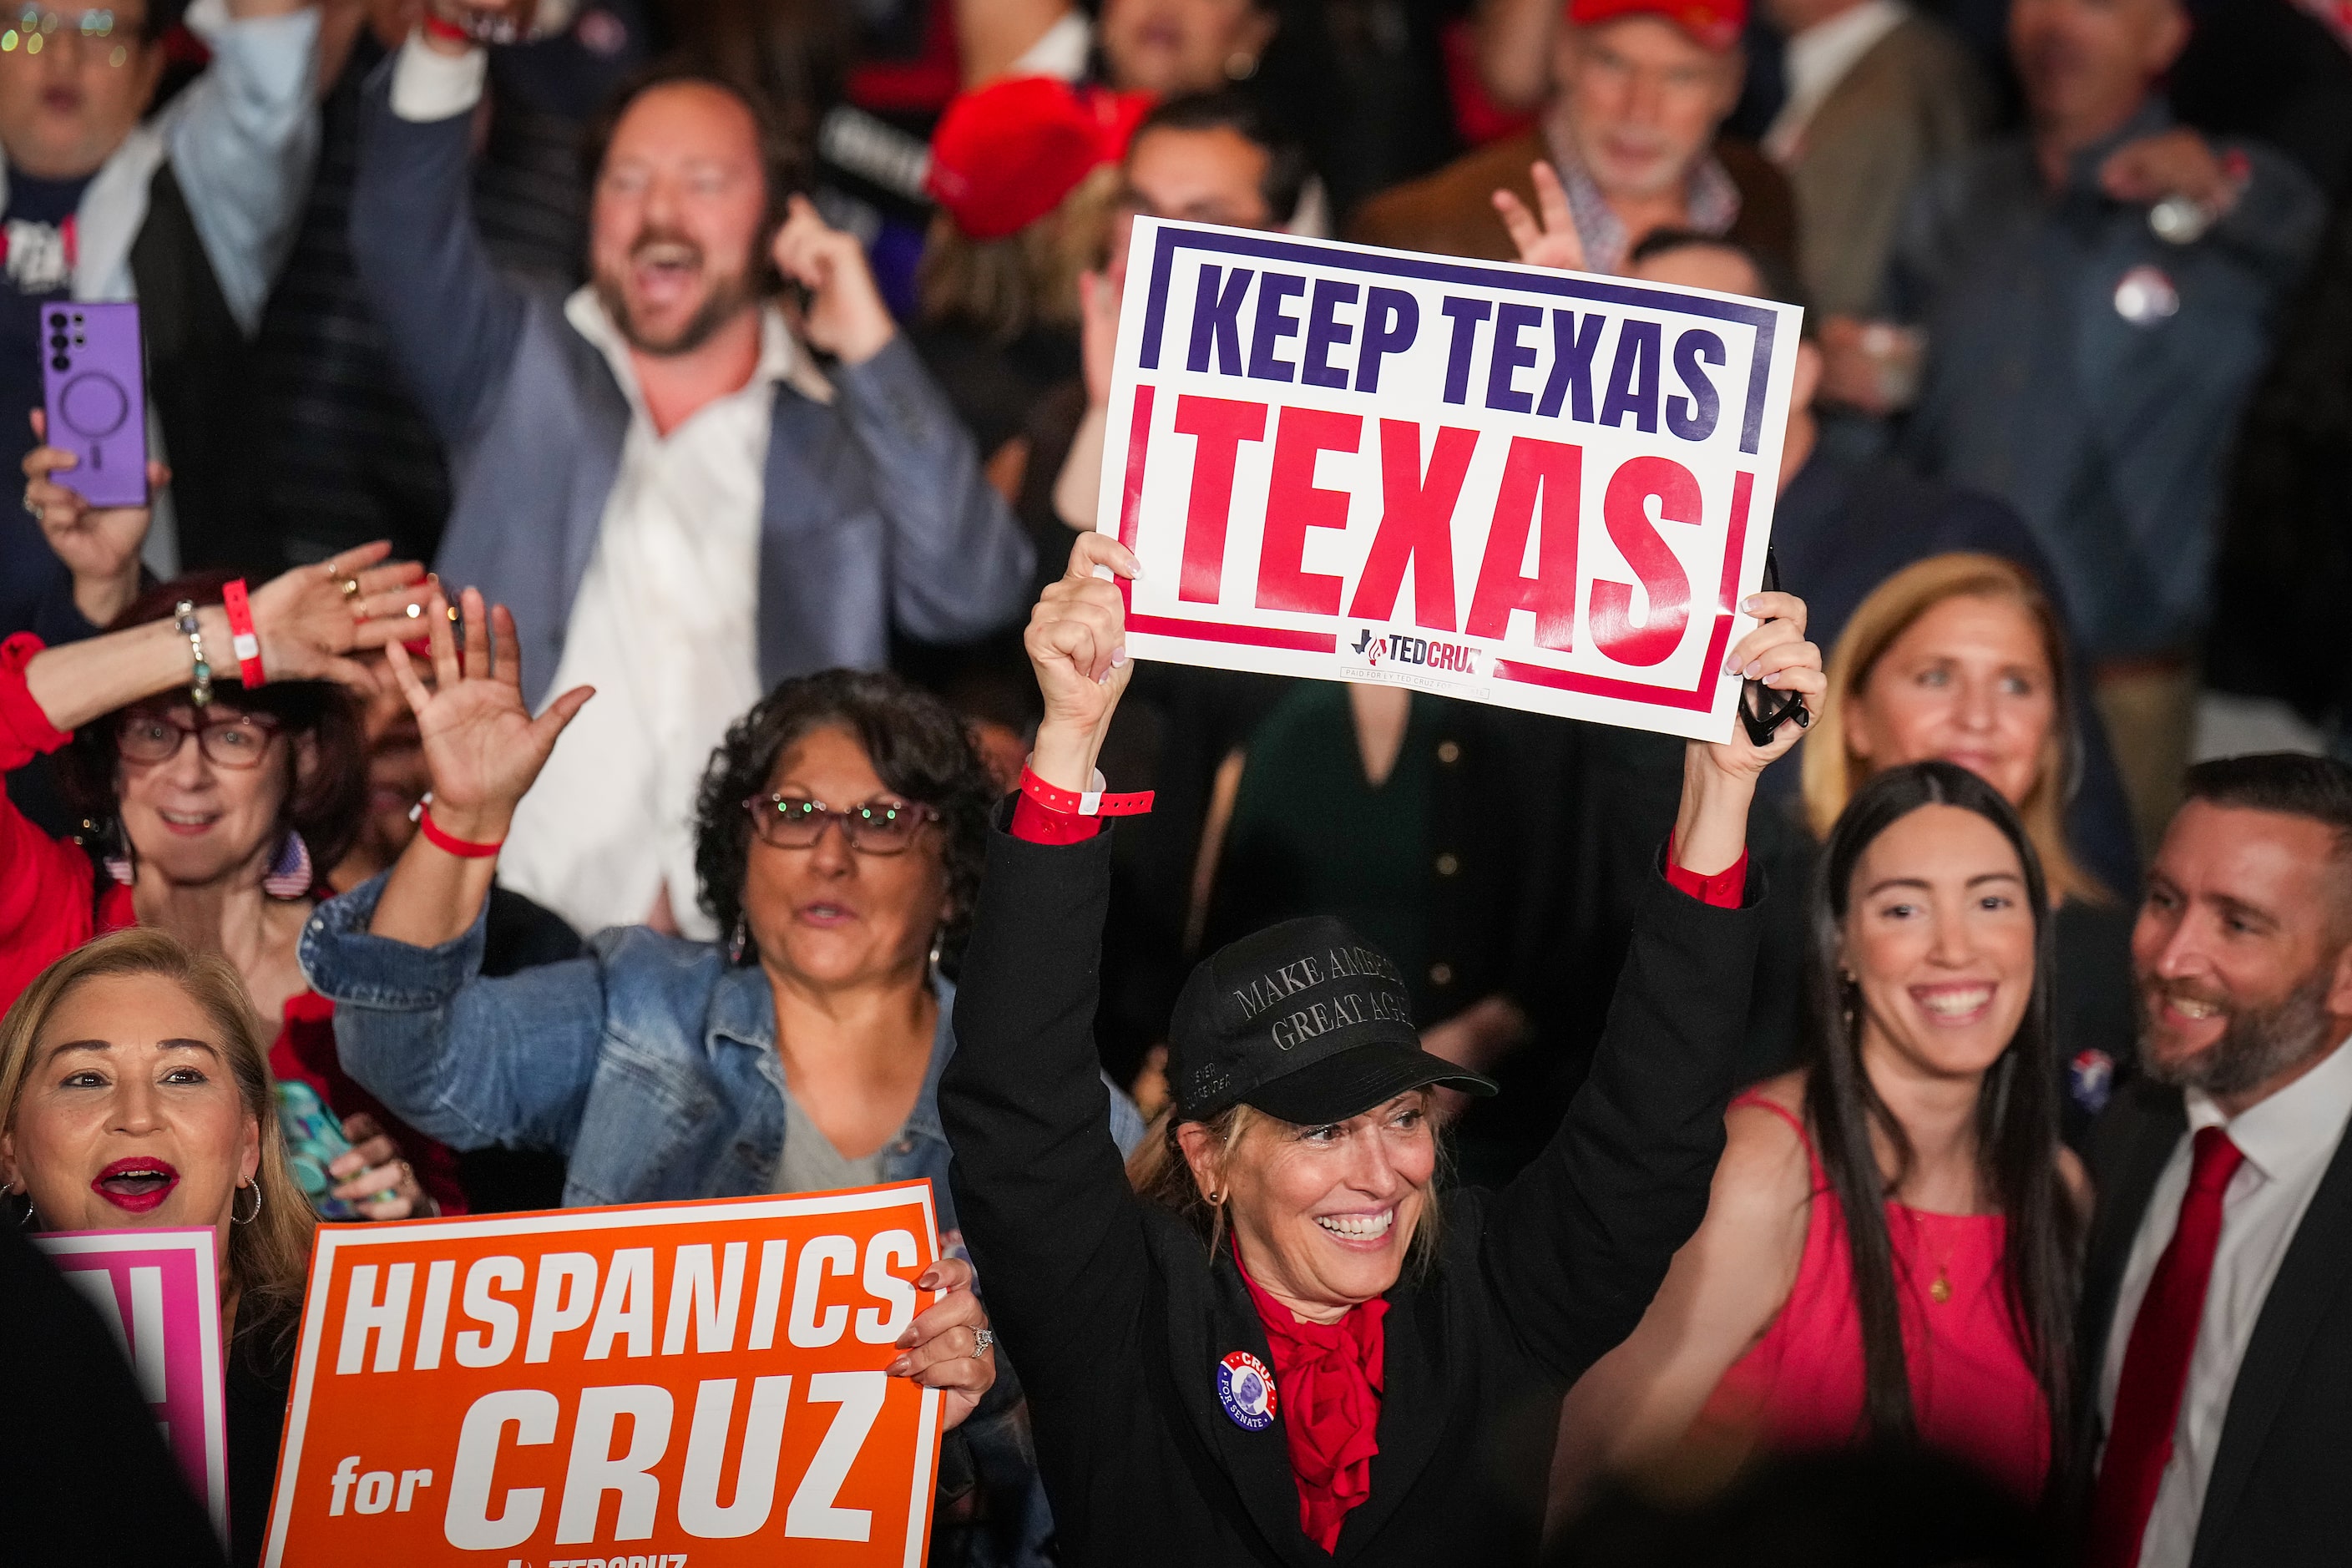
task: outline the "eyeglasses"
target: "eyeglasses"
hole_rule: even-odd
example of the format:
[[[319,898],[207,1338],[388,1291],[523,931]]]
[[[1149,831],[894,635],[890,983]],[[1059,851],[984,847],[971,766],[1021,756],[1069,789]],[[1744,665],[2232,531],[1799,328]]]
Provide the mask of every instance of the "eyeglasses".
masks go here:
[[[106,54],[107,63],[117,68],[126,65],[131,53],[121,38],[132,37],[136,29],[126,26],[118,31],[115,13],[110,9],[88,9],[65,13],[45,7],[26,5],[13,14],[0,13],[0,25],[14,21],[0,31],[0,53],[13,52],[21,47],[27,56],[40,55],[48,40],[60,35],[77,36],[83,44],[111,46]]]
[[[220,716],[194,723],[172,712],[136,710],[121,717],[116,727],[117,752],[124,761],[148,765],[169,762],[178,754],[187,736],[195,736],[205,757],[217,766],[247,770],[260,763],[278,724],[268,716],[247,713]]]
[[[772,794],[746,799],[743,804],[761,841],[778,848],[809,848],[817,844],[829,823],[839,822],[848,844],[861,853],[880,856],[900,854],[909,847],[924,824],[940,818],[934,807],[879,797],[841,811],[805,797]]]

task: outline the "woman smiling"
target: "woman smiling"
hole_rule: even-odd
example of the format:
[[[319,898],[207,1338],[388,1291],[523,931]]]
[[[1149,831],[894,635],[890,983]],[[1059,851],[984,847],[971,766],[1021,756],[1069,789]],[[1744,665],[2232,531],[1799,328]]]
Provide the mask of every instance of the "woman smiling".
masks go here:
[[[257,1561],[266,1527],[315,1215],[288,1165],[264,1049],[236,970],[217,955],[194,956],[164,931],[135,928],[98,938],[54,963],[27,987],[0,1023],[0,1179],[13,1201],[6,1220],[42,1231],[205,1226],[215,1234],[225,1336],[232,1562]]]
[[[1895,574],[1863,600],[1832,653],[1822,711],[1801,756],[1806,816],[1816,836],[1826,839],[1853,795],[1880,770],[1931,759],[1955,763],[1984,778],[2013,807],[2042,865],[2053,902],[2051,1071],[2062,1089],[2062,1131],[2075,1148],[2136,1058],[2137,1018],[2128,950],[2133,911],[2085,870],[2064,824],[2085,749],[2076,724],[2099,722],[2075,702],[2063,624],[2055,605],[2031,575],[2010,561],[1957,552],[1931,557]]]
[[[2072,1416],[2071,1321],[2086,1203],[2080,1164],[2059,1144],[2055,1080],[2048,1071],[2050,901],[2039,857],[2015,811],[1984,778],[1948,762],[1920,762],[1882,771],[1857,791],[1834,826],[1810,899],[1809,1064],[1734,1100],[1705,1222],[1676,1258],[1641,1326],[1579,1383],[1565,1405],[1554,1497],[1571,1509],[1594,1474],[1738,1457],[1751,1444],[1804,1449],[1856,1441],[1921,1442],[1965,1460],[2028,1500],[2040,1496]]]
[[[1022,1369],[1065,1562],[1078,1563],[1527,1562],[1535,1557],[1552,1426],[1566,1386],[1631,1327],[1701,1213],[1746,1011],[1759,918],[1747,900],[1746,826],[1757,774],[1795,741],[1791,721],[1769,743],[1689,744],[1679,818],[1644,895],[1606,1034],[1590,1077],[1549,1149],[1500,1193],[1447,1190],[1427,1100],[1434,1085],[1491,1093],[1491,1083],[1423,1050],[1396,966],[1331,917],[1292,919],[1230,943],[1199,965],[1178,998],[1169,1027],[1171,1110],[1123,1171],[1091,1042],[1112,849],[1087,800],[1102,737],[1131,675],[1118,576],[1134,576],[1136,557],[1106,534],[1087,533],[1034,612],[1025,639],[1047,710],[1018,804],[992,834],[955,1018],[961,1045],[940,1084],[959,1209],[1007,1345]],[[1742,606],[1759,620],[1717,675],[1817,697],[1821,665],[1794,598],[1765,594]]]

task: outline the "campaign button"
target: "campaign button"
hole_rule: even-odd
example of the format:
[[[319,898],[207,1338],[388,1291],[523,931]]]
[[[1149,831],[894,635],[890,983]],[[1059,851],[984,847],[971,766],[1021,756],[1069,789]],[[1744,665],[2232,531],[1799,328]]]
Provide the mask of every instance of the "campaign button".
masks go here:
[[[1261,1431],[1273,1423],[1277,1397],[1271,1373],[1262,1362],[1249,1352],[1238,1351],[1226,1354],[1216,1368],[1218,1396],[1231,1420],[1247,1431]]]

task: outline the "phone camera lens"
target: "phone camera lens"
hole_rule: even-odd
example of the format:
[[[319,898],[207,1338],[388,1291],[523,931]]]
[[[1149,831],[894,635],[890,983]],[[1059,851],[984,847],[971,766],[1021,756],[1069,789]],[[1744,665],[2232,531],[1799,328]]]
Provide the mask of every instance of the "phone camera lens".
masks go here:
[[[70,368],[70,361],[65,356],[61,354],[53,359],[52,365],[55,370],[62,372]]]
[[[73,342],[76,347],[87,346],[86,337],[78,332],[74,335]]]
[[[66,318],[64,312],[55,312],[50,317],[50,325],[55,329],[62,330],[66,324]]]
[[[62,353],[68,346],[68,341],[64,332],[60,331],[51,336],[50,342],[52,349]]]

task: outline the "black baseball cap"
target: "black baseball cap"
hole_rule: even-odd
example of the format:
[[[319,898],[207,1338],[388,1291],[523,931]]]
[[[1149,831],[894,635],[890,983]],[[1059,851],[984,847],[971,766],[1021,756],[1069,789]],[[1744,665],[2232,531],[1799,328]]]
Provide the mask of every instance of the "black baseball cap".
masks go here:
[[[1282,922],[1230,943],[1196,966],[1177,1001],[1171,1023],[1169,1078],[1181,1120],[1207,1120],[1240,1102],[1297,1125],[1320,1126],[1358,1115],[1412,1089],[1438,1083],[1482,1096],[1496,1092],[1494,1082],[1422,1049],[1404,982],[1390,960],[1335,917],[1307,917]]]

